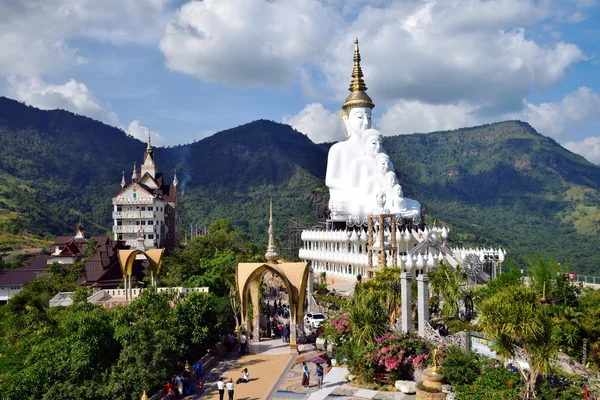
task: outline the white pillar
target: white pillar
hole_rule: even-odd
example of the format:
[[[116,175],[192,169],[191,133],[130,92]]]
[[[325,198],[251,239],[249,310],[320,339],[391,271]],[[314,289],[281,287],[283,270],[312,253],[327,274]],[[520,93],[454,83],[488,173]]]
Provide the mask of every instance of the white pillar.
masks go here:
[[[429,278],[425,271],[417,277],[418,299],[418,335],[425,338],[425,322],[429,320],[429,306],[428,302],[429,298]]]
[[[412,328],[412,323],[411,319],[412,315],[411,304],[412,304],[411,293],[411,284],[412,278],[410,272],[401,272],[401,292],[402,314],[401,313],[402,331],[406,333],[411,332]]]

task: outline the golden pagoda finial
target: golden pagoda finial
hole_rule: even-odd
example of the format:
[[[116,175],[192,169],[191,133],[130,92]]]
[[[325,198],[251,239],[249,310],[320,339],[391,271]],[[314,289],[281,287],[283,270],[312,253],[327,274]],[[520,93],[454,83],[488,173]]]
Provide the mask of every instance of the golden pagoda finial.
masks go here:
[[[184,365],[185,370],[189,372],[191,369],[190,365],[188,360],[186,360],[185,367]]]
[[[265,255],[266,261],[272,263],[276,263],[279,258],[279,255],[275,246],[274,232],[273,227],[272,199],[271,197],[270,204],[270,208],[269,231],[269,238],[267,252]]]
[[[147,397],[146,391],[144,391],[142,396],[141,399],[142,400],[149,400],[148,395]]]
[[[358,107],[367,107],[372,109],[376,106],[366,92],[367,88],[363,79],[363,75],[360,63],[361,60],[358,43],[358,39],[356,37],[354,44],[354,67],[352,73],[352,80],[349,87],[350,94],[342,107],[347,115],[351,108]]]

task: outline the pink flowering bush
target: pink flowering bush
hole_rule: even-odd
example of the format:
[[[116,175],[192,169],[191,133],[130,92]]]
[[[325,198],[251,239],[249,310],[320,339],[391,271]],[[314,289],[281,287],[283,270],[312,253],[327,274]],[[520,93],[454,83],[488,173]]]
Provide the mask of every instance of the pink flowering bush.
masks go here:
[[[412,379],[415,369],[427,366],[431,363],[434,346],[424,339],[414,334],[394,333],[389,333],[376,340],[375,349],[362,356],[369,371],[368,376],[378,376],[376,374],[387,373],[391,381],[402,379]]]

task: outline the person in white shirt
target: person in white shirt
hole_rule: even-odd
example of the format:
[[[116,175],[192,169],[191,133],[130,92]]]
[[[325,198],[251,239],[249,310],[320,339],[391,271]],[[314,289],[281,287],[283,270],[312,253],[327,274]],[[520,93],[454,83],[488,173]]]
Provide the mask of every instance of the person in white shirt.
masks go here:
[[[222,379],[219,379],[217,382],[217,386],[219,393],[219,400],[223,400],[224,396],[225,383],[224,383]]]
[[[229,378],[228,383],[227,381],[226,387],[228,391],[228,399],[230,400],[234,400],[234,388],[233,379],[231,378]]]
[[[240,353],[245,353],[247,348],[247,338],[245,334],[243,332],[240,337]]]
[[[245,368],[242,370],[243,376],[236,381],[236,384],[239,384],[243,382],[249,382],[249,373],[247,368]]]

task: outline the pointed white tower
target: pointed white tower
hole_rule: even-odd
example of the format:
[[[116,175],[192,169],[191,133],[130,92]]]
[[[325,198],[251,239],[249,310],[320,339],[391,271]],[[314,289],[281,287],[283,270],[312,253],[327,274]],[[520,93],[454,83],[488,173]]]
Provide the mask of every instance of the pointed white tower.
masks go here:
[[[151,132],[149,128],[148,133],[148,137],[147,148],[144,156],[144,160],[141,169],[141,176],[144,176],[147,172],[154,180],[156,177],[156,165],[155,165],[153,152],[151,144]]]
[[[176,188],[178,184],[177,174],[176,176],[176,170],[174,170],[174,175],[173,184]]]
[[[279,255],[275,246],[274,232],[273,227],[272,201],[271,198],[270,204],[270,208],[269,231],[269,239],[267,251],[265,257],[268,263],[276,263],[279,258]]]
[[[124,169],[122,172],[122,179],[120,184],[121,188],[124,188],[126,185],[126,183],[124,175]]]

